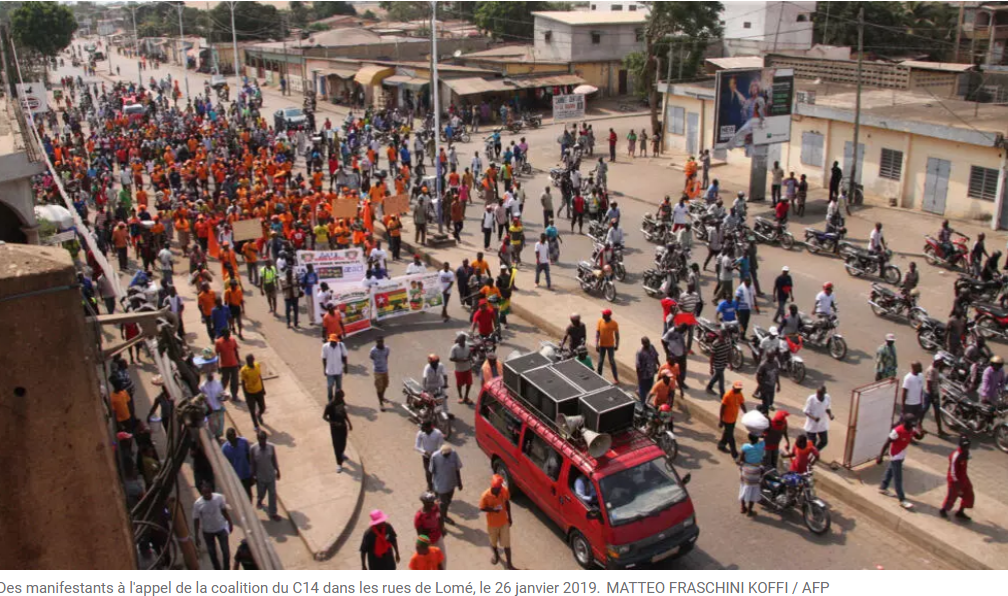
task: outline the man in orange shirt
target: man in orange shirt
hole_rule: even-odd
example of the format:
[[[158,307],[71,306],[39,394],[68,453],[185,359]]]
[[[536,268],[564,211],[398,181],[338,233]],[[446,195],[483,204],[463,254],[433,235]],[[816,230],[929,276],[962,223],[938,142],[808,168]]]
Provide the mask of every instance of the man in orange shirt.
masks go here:
[[[342,322],[342,313],[334,305],[330,304],[326,306],[327,312],[322,318],[322,335],[323,341],[332,335],[336,335],[342,338],[344,335],[344,330]]]
[[[672,374],[669,370],[663,370],[659,376],[659,380],[653,386],[648,395],[649,401],[655,408],[659,408],[665,404],[672,405],[676,387]]]
[[[121,222],[115,227],[112,233],[112,241],[118,257],[119,271],[126,271],[128,264],[128,254],[129,234],[125,223]]]
[[[604,363],[607,355],[609,356],[611,369],[615,385],[619,385],[618,373],[615,360],[615,354],[618,350],[620,341],[619,326],[612,318],[612,312],[609,308],[602,311],[602,317],[598,322],[596,336],[596,350],[599,355],[599,361],[597,365],[597,373],[601,376]]]
[[[231,279],[228,287],[224,293],[224,303],[229,309],[231,315],[230,324],[233,332],[236,325],[238,338],[244,340],[243,333],[242,317],[244,302],[243,292],[236,279]]]
[[[257,265],[258,261],[258,256],[259,250],[257,245],[257,241],[253,240],[245,242],[242,248],[242,253],[245,259],[247,270],[247,275],[251,284],[256,287],[260,285]]]
[[[437,547],[431,545],[430,537],[422,534],[418,536],[416,543],[416,553],[411,557],[408,568],[411,570],[444,570],[444,556],[441,550]]]
[[[197,297],[197,302],[210,339],[214,341],[215,337],[213,330],[211,315],[212,311],[215,306],[217,298],[216,294],[210,287],[209,283],[203,283]]]
[[[716,448],[723,452],[727,452],[726,446],[730,447],[730,452],[734,461],[738,456],[734,432],[735,425],[738,419],[739,408],[743,413],[747,412],[742,391],[743,386],[742,381],[736,381],[732,389],[723,396],[720,409],[719,428],[723,428],[723,434]]]
[[[496,566],[500,561],[498,546],[503,547],[507,569],[513,570],[510,537],[510,528],[512,521],[509,490],[504,486],[504,479],[499,475],[493,475],[491,482],[491,487],[483,493],[479,502],[479,509],[486,514],[487,526],[491,549],[493,554],[491,564]]]

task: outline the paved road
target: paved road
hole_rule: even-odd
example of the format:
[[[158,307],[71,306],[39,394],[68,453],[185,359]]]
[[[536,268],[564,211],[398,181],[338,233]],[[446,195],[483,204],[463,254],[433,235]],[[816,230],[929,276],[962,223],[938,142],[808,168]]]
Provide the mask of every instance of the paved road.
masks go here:
[[[740,518],[736,512],[737,469],[714,451],[711,430],[683,421],[679,466],[685,471],[693,471],[694,481],[689,488],[697,509],[702,534],[696,550],[673,566],[700,569],[723,568],[932,568],[942,564],[896,536],[882,531],[841,504],[833,503],[834,527],[824,539],[810,536],[796,516],[784,519],[763,512],[754,520]],[[378,507],[388,512],[404,537],[410,535],[409,526],[423,482],[418,455],[411,449],[416,429],[399,408],[379,414],[367,372],[363,365],[372,335],[350,340],[352,368],[347,387],[355,428],[353,437],[367,468],[365,504],[350,540],[326,566],[352,569],[357,567],[356,547],[368,511]],[[467,486],[455,511],[462,524],[450,532],[448,549],[452,567],[490,568],[486,540],[476,508],[470,504],[489,481],[489,465],[472,438],[472,415],[453,404],[460,416],[461,430],[454,441],[466,465],[464,476]],[[402,320],[385,331],[394,353],[391,396],[396,397],[403,376],[420,374],[427,352],[445,353],[461,323],[455,321],[445,324],[431,315]],[[317,329],[293,331],[267,313],[263,300],[250,296],[249,319],[258,324],[268,340],[318,398],[320,412],[326,391],[318,367],[319,336]],[[516,565],[527,568],[568,569],[575,565],[555,527],[529,502],[519,497],[515,514]],[[681,175],[664,169],[662,162],[613,167],[610,179],[627,193],[656,198],[668,188],[677,186]],[[620,316],[645,317],[656,322],[657,302],[642,296],[634,285],[620,286],[622,305],[646,308],[620,309]],[[553,144],[557,129],[530,133],[533,163],[545,167],[555,159]],[[543,338],[530,326],[517,320],[506,346],[513,348],[531,348]],[[637,272],[649,262],[651,249],[636,235],[630,235],[629,269]],[[576,238],[565,244],[565,255],[582,255],[588,251],[587,240]],[[641,204],[624,200],[625,219],[638,220],[645,207]],[[293,100],[266,95],[267,111],[294,104]],[[529,198],[533,205],[545,181],[541,173],[530,185]],[[571,271],[560,267],[560,287],[570,286]],[[621,120],[619,126],[643,127],[644,119]],[[480,145],[461,145],[461,160],[468,162],[468,151]],[[595,125],[599,132],[607,127],[603,121]],[[535,216],[531,218],[533,231],[538,227]],[[471,220],[468,229],[478,228]],[[472,245],[472,236],[463,237]]]

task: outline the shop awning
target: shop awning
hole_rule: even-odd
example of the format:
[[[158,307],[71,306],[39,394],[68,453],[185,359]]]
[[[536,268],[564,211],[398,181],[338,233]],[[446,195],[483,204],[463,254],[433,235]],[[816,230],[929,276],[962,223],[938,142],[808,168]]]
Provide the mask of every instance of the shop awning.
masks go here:
[[[578,86],[587,82],[579,76],[572,74],[556,74],[554,75],[544,75],[528,77],[514,78],[509,81],[519,88],[532,89],[545,87],[562,86]]]
[[[389,86],[404,87],[418,90],[429,83],[429,80],[421,78],[408,76],[409,75],[394,75],[383,80],[382,85]]]
[[[453,79],[444,80],[444,83],[453,91],[460,96],[464,96],[475,95],[483,93],[513,91],[519,87],[507,84],[503,79],[495,79],[489,80],[476,77],[471,78]]]
[[[319,72],[324,76],[334,76],[343,79],[354,79],[358,72],[358,70],[351,67],[347,67],[345,68],[334,68],[324,69]]]
[[[366,65],[359,69],[354,76],[354,80],[364,86],[373,86],[379,83],[384,79],[395,73],[396,68],[376,65]]]

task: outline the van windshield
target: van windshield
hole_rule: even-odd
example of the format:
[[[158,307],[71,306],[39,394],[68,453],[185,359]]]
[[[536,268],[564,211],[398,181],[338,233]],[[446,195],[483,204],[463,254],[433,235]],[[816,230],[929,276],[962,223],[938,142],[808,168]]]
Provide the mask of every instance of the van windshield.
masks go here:
[[[686,498],[686,492],[673,473],[668,469],[664,458],[659,458],[640,465],[605,477],[600,480],[601,502],[605,503],[611,526],[618,526],[642,520],[656,515]]]

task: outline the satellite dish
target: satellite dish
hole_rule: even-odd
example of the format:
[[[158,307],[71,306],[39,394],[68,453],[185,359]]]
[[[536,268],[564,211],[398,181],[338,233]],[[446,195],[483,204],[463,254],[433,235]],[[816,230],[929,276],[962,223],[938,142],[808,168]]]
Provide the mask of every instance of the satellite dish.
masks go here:
[[[462,56],[462,52],[461,49],[457,49],[453,54],[454,58],[458,58]]]

